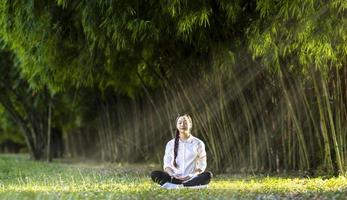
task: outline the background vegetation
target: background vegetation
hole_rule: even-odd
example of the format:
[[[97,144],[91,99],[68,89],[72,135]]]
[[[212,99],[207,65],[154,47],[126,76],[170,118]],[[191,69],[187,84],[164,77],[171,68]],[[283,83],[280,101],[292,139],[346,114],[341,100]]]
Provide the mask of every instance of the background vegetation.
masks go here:
[[[297,171],[312,174],[344,174],[346,170],[347,148],[347,70],[346,66],[347,50],[346,2],[338,0],[273,1],[269,0],[246,1],[210,0],[178,0],[166,1],[144,0],[129,1],[121,0],[97,1],[42,0],[20,1],[0,0],[1,71],[0,86],[0,140],[2,148],[24,149],[5,142],[9,140],[17,144],[25,144],[32,159],[41,160],[64,156],[122,162],[162,162],[164,144],[174,135],[174,120],[178,114],[188,113],[192,114],[194,126],[193,133],[204,141],[207,147],[209,168],[217,172],[280,172]]]

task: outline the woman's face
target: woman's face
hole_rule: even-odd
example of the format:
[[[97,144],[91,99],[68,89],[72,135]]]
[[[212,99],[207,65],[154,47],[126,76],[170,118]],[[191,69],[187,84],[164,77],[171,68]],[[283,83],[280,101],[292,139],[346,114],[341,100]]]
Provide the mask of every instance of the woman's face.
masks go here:
[[[191,126],[187,117],[185,116],[181,116],[183,117],[179,117],[179,120],[178,118],[176,126],[179,131],[184,131],[184,132],[189,130]]]

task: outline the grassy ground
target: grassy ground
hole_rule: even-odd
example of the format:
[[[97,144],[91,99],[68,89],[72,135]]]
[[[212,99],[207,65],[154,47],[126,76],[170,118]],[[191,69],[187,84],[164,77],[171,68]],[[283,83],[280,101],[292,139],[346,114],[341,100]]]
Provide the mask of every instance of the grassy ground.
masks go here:
[[[185,189],[179,190],[166,190],[162,189],[157,185],[151,182],[149,175],[150,171],[158,168],[158,166],[152,165],[134,165],[100,164],[95,163],[85,164],[64,164],[60,162],[47,163],[30,161],[25,155],[0,155],[0,199],[241,199],[304,199],[308,198],[315,199],[347,199],[347,178],[343,176],[329,179],[315,178],[292,178],[256,176],[216,175],[210,184],[208,189],[200,190]]]

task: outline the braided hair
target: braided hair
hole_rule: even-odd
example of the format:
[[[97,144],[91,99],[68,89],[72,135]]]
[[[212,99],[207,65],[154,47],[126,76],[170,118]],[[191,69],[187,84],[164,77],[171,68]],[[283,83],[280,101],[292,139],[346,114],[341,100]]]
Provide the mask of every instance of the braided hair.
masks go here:
[[[176,128],[175,140],[174,145],[174,159],[173,163],[174,167],[178,168],[177,167],[178,165],[177,166],[176,160],[178,152],[179,140],[180,136],[179,135],[180,133],[178,129]],[[177,117],[176,121],[176,125],[177,123],[179,118],[181,117],[185,117],[187,118],[189,122],[188,128],[189,130],[192,126],[192,121],[191,117],[187,114]]]
[[[177,166],[176,160],[178,151],[179,139],[179,131],[180,130],[176,129],[175,141],[174,146],[174,167],[178,168],[177,167],[178,165]]]

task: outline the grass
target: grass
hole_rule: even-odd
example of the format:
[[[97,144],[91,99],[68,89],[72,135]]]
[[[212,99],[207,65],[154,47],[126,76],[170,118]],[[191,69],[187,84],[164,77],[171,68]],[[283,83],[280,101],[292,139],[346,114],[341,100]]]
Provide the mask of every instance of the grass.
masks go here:
[[[61,161],[56,161],[52,163],[36,162],[29,160],[26,155],[0,155],[0,199],[242,199],[304,199],[308,198],[315,199],[347,199],[347,178],[343,176],[328,179],[320,178],[280,177],[271,177],[259,175],[255,176],[239,175],[216,175],[210,184],[208,189],[202,190],[163,190],[157,185],[151,182],[149,175],[150,171],[161,167],[156,165],[132,164],[90,163],[86,164],[80,163],[64,163]]]

